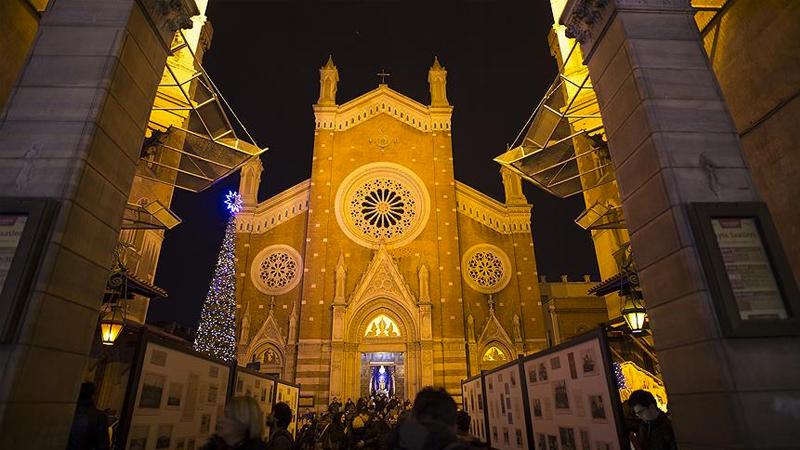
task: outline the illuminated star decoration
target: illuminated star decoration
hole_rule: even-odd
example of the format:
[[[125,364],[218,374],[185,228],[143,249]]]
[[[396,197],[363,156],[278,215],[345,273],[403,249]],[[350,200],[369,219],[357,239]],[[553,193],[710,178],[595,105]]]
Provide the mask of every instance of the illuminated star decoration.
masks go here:
[[[227,209],[234,215],[241,211],[243,204],[241,195],[237,192],[233,191],[229,191],[226,195],[225,200],[225,204]]]

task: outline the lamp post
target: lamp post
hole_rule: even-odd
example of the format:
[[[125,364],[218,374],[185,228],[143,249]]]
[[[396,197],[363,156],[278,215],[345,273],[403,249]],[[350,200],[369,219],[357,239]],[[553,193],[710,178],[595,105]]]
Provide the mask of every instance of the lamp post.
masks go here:
[[[104,314],[99,323],[100,327],[101,339],[102,344],[112,346],[120,334],[124,326],[125,315],[123,307],[117,302],[114,303],[110,304],[109,310]]]
[[[635,289],[631,289],[621,293],[625,299],[620,312],[626,322],[632,333],[637,334],[644,332],[645,322],[647,317],[646,310],[643,303],[643,297],[641,291]]]

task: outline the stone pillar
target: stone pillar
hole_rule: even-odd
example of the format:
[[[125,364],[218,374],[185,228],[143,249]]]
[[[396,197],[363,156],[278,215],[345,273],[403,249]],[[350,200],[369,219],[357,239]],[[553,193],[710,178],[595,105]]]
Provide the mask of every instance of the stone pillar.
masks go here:
[[[753,339],[725,339],[721,334],[685,212],[688,202],[721,202],[754,201],[758,198],[740,148],[738,136],[703,49],[688,0],[570,0],[561,18],[569,36],[579,40],[601,109],[628,226],[651,321],[655,343],[669,397],[670,407],[680,448],[796,448],[797,406],[800,402],[800,340],[793,338]]]
[[[10,96],[0,123],[0,196],[56,199],[59,209],[37,271],[18,326],[16,335],[0,349],[0,448],[63,449],[69,433],[88,352],[97,332],[97,318],[114,249],[117,243],[123,209],[128,198],[156,88],[163,72],[170,42],[177,28],[190,25],[189,16],[197,14],[196,6],[189,1],[125,0],[101,3],[76,0],[58,0],[44,14],[28,60]]]

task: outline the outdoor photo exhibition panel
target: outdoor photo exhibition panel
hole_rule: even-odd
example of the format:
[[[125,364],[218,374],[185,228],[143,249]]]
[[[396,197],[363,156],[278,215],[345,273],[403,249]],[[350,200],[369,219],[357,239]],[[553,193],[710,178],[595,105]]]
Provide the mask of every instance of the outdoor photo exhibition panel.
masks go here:
[[[462,382],[462,396],[463,408],[470,416],[470,434],[483,442],[487,442],[485,410],[483,406],[483,384],[481,374],[475,377]]]
[[[489,437],[492,448],[502,450],[516,450],[528,448],[528,438],[527,423],[525,417],[525,404],[523,388],[518,361],[508,364],[484,373],[483,379],[485,384],[486,406],[488,410]]]
[[[523,364],[535,445],[536,450],[622,450],[619,438],[619,406],[618,394],[613,384],[604,331],[599,329],[595,332],[586,334],[554,348],[525,358]]]
[[[293,415],[292,421],[287,430],[294,435],[296,434],[296,428],[297,418],[299,414],[298,410],[299,396],[299,387],[284,381],[278,380],[276,390],[275,402],[283,402],[289,405],[292,411]]]
[[[155,449],[194,450],[201,447],[215,431],[217,420],[223,415],[229,380],[229,367],[219,362],[205,358],[186,349],[166,345],[146,340],[143,355],[139,364],[135,384],[135,396],[128,403],[130,421],[125,440],[125,449],[130,450],[151,450]]]
[[[275,388],[276,381],[272,378],[264,374],[237,367],[236,374],[236,383],[234,386],[233,396],[246,396],[254,398],[258,404],[265,417],[271,413],[274,400]]]

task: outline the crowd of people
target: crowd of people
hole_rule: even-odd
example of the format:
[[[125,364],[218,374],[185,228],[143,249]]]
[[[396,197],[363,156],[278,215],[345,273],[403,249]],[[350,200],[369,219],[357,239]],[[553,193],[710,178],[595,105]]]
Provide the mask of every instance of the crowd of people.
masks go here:
[[[319,414],[309,411],[298,418],[297,439],[288,430],[293,418],[293,412],[286,403],[276,402],[266,420],[256,400],[250,397],[233,397],[226,405],[223,416],[218,421],[216,432],[200,450],[477,450],[489,447],[469,434],[470,418],[466,412],[457,409],[455,401],[444,389],[428,387],[420,391],[413,402],[383,395],[357,399],[355,403],[349,398],[343,405],[337,398],[333,399],[324,413]],[[677,450],[677,445],[668,415],[659,409],[652,395],[645,391],[635,391],[626,403],[639,422],[639,427],[628,436],[632,448],[636,450]],[[93,385],[87,382],[82,388],[67,450],[110,449],[107,418],[92,403]],[[264,424],[269,428],[269,436],[264,436]]]

